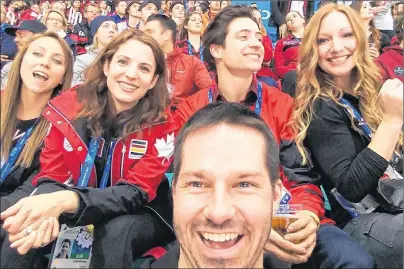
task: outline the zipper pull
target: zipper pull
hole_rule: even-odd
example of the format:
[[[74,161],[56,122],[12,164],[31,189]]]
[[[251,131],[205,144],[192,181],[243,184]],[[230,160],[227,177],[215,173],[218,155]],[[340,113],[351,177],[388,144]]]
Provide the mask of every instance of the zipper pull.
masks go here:
[[[126,151],[126,145],[124,145],[122,149],[122,150],[123,155]]]

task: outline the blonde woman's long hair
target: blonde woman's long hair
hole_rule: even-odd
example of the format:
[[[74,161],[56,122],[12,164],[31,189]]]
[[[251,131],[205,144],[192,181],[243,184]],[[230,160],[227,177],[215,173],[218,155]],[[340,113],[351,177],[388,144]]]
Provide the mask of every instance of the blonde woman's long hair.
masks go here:
[[[372,60],[369,55],[369,45],[363,24],[357,13],[352,9],[343,5],[338,5],[333,3],[329,3],[321,7],[306,26],[303,40],[301,45],[299,54],[300,70],[298,76],[296,107],[293,116],[293,124],[297,132],[296,141],[297,147],[303,158],[303,164],[307,163],[308,159],[307,153],[304,144],[304,140],[307,134],[308,129],[314,114],[313,105],[317,99],[330,98],[337,104],[347,109],[353,114],[351,109],[339,103],[339,101],[343,94],[343,89],[337,87],[333,81],[332,77],[321,69],[318,63],[319,59],[317,41],[317,37],[323,19],[332,12],[340,12],[346,15],[353,29],[353,35],[357,41],[357,47],[352,56],[354,61],[355,65],[352,71],[353,81],[352,89],[355,95],[359,97],[359,105],[362,115],[374,134],[382,120],[380,107],[378,101],[378,93],[381,86],[381,80],[379,70]],[[403,136],[401,133],[396,149],[399,150],[403,143]],[[353,116],[351,116],[352,127],[357,130],[354,124]]]
[[[66,42],[55,33],[51,32],[46,32],[46,33],[35,35],[19,52],[14,60],[9,74],[9,78],[2,97],[1,100],[1,121],[0,130],[1,152],[1,156],[3,160],[7,159],[11,151],[12,145],[17,123],[17,114],[20,103],[22,83],[23,83],[20,73],[20,71],[23,59],[31,43],[36,40],[45,37],[49,37],[58,41],[62,48],[64,53],[66,69],[64,79],[62,84],[57,86],[53,91],[52,96],[54,96],[61,91],[63,91],[70,88],[73,75],[73,57],[71,51]],[[21,166],[26,167],[30,166],[37,150],[40,147],[48,129],[50,124],[47,120],[41,117],[39,121],[25,145],[15,164]]]

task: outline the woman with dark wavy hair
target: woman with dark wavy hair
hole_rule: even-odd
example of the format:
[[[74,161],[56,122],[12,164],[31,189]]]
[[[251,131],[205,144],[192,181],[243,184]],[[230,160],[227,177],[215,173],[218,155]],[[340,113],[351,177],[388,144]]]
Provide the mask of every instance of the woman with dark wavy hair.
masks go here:
[[[171,162],[174,144],[174,137],[178,129],[167,107],[169,103],[169,97],[165,81],[165,56],[156,41],[151,37],[138,30],[126,30],[106,46],[94,63],[88,70],[87,79],[85,83],[53,100],[43,114],[52,124],[41,155],[41,172],[33,179],[37,187],[35,195],[22,200],[1,215],[4,222],[4,227],[10,234],[11,247],[16,249],[21,255],[50,241],[39,231],[52,229],[46,222],[52,218],[54,223],[66,223],[72,226],[94,225],[94,240],[91,266],[97,268],[130,268],[133,260],[152,248],[171,240],[173,236],[171,225],[171,203],[169,199],[169,187],[164,175]],[[17,266],[22,267],[29,264],[24,263]]]

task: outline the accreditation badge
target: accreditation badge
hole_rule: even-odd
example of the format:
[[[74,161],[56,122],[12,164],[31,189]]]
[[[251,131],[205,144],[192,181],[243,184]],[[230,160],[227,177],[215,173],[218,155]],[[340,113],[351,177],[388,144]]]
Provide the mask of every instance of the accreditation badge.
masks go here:
[[[51,256],[50,268],[89,268],[91,259],[94,230],[94,225],[81,226],[70,228],[67,225],[63,224],[52,253]]]

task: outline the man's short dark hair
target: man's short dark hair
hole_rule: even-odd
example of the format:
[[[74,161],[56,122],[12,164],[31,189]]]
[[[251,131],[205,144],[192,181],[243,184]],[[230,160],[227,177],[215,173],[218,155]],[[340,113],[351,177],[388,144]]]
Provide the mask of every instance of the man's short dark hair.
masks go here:
[[[154,14],[150,16],[149,17],[147,21],[148,22],[155,21],[159,21],[162,26],[164,30],[164,31],[168,30],[172,32],[172,42],[175,43],[176,39],[177,25],[174,20],[165,15],[159,14]]]
[[[194,133],[204,129],[213,127],[224,124],[232,126],[245,127],[256,130],[264,137],[265,143],[265,162],[272,185],[274,185],[279,178],[279,147],[272,132],[262,118],[245,105],[229,102],[214,102],[197,111],[183,126],[176,139],[174,153],[174,166],[173,185],[175,185],[178,179],[182,163],[183,153],[183,146],[187,138]]]
[[[212,22],[208,25],[206,29],[202,38],[204,47],[204,59],[208,63],[210,70],[216,71],[215,60],[210,52],[210,45],[216,45],[225,46],[225,42],[228,32],[228,28],[230,24],[234,19],[241,18],[249,18],[258,24],[255,19],[253,15],[253,9],[246,5],[231,5],[226,7],[216,15]]]

